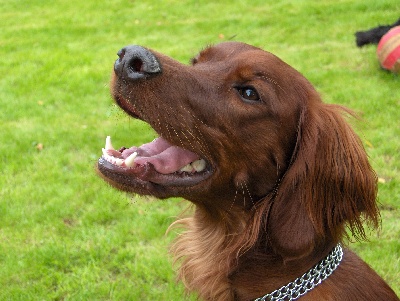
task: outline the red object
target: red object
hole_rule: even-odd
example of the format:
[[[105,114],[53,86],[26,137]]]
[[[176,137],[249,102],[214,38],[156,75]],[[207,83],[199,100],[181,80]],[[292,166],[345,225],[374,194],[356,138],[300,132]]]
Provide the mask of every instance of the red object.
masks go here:
[[[377,56],[382,68],[389,70],[395,73],[400,73],[400,26],[396,26],[387,32],[381,39],[378,45],[377,50]]]

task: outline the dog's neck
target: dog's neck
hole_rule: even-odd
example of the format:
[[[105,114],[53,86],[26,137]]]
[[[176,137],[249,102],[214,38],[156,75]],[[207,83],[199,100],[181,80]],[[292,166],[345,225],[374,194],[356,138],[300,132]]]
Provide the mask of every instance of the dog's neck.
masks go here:
[[[318,285],[329,277],[336,269],[339,265],[342,259],[343,255],[343,249],[339,243],[328,255],[311,269],[309,270],[300,277],[299,277],[285,285],[263,296],[256,299],[255,301],[264,301],[268,300],[272,301],[289,300],[296,300],[313,289]]]
[[[314,266],[325,257],[333,248],[328,247],[323,252],[322,249],[313,251],[313,253],[305,257],[290,261],[286,261],[279,255],[273,253],[263,252],[256,250],[250,250],[240,257],[237,267],[233,269],[233,272],[230,276],[231,283],[235,293],[236,300],[254,300],[259,297],[274,291],[300,277]]]
[[[242,221],[246,219],[242,217],[235,220],[229,213],[222,218],[210,218],[209,214],[197,206],[194,216],[175,222],[187,229],[178,238],[171,250],[176,260],[180,265],[178,277],[182,280],[188,290],[197,292],[201,300],[227,301],[232,300],[253,300],[277,289],[299,277],[309,270],[329,253],[335,245],[334,241],[321,244],[306,256],[296,259],[286,260],[270,248],[265,240],[244,251],[242,245],[237,243],[246,226]]]

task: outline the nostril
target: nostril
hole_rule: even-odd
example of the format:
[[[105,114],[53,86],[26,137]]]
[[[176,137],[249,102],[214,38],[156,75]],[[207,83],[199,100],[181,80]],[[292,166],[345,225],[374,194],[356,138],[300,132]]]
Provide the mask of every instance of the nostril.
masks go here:
[[[129,64],[129,68],[134,72],[143,72],[143,62],[142,60],[138,58],[135,58],[131,60]]]

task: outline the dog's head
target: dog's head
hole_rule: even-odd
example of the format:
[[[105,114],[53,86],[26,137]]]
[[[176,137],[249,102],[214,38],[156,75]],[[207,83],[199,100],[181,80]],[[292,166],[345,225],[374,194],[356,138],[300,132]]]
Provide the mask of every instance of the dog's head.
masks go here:
[[[157,197],[182,196],[196,202],[212,202],[218,199],[229,199],[233,202],[246,202],[248,206],[271,191],[288,167],[295,146],[302,103],[314,93],[307,81],[292,68],[271,54],[246,44],[230,42],[207,48],[194,58],[190,66],[182,64],[164,55],[140,46],[130,46],[122,49],[114,66],[114,74],[111,85],[112,94],[118,105],[129,114],[150,124],[161,137],[141,147],[129,148],[121,152],[108,151],[109,155],[122,160],[137,152],[135,163],[126,165],[103,156],[98,165],[101,174],[112,184],[123,190],[153,195]]]
[[[155,51],[139,46],[128,46],[121,50],[115,63],[111,89],[112,95],[118,105],[129,114],[150,124],[161,138],[144,145],[114,150],[108,142],[98,163],[98,171],[109,183],[122,190],[164,198],[174,196],[181,196],[212,212],[238,210],[253,212],[253,229],[267,227],[274,230],[270,237],[281,253],[301,251],[318,235],[340,236],[335,229],[347,221],[357,228],[361,227],[360,213],[364,211],[375,221],[377,213],[375,204],[376,178],[368,163],[362,144],[341,115],[342,108],[322,103],[318,94],[312,86],[301,74],[272,54],[246,44],[235,42],[226,42],[207,48],[194,58],[190,65],[185,65]],[[293,237],[304,237],[293,247]]]

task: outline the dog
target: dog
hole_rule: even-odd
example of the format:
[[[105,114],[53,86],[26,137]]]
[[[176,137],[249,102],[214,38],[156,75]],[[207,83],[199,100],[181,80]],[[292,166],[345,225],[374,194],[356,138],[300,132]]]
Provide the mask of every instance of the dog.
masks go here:
[[[356,39],[356,44],[358,47],[362,47],[366,45],[373,44],[378,44],[381,39],[388,31],[394,27],[399,26],[400,26],[400,17],[395,23],[388,25],[380,25],[378,26],[365,31],[358,31],[355,33]]]
[[[351,111],[339,105],[325,104],[310,82],[297,71],[272,54],[250,45],[238,42],[225,42],[206,48],[193,58],[190,65],[185,65],[159,52],[137,45],[127,46],[119,51],[111,82],[111,94],[116,103],[128,114],[149,123],[160,137],[144,145],[114,149],[109,136],[97,165],[98,173],[111,185],[121,190],[159,198],[182,197],[194,204],[193,215],[175,222],[173,226],[182,226],[186,229],[178,237],[171,250],[179,267],[178,277],[184,284],[188,292],[195,292],[201,300],[215,301],[284,300],[320,301],[324,300],[379,301],[399,300],[392,289],[365,263],[342,243],[348,228],[354,237],[365,238],[363,221],[368,220],[373,227],[379,224],[379,212],[376,204],[377,178],[369,163],[361,141],[345,120]]]

